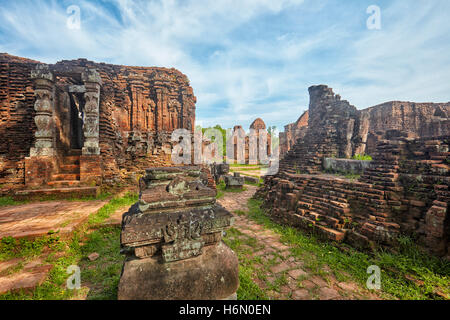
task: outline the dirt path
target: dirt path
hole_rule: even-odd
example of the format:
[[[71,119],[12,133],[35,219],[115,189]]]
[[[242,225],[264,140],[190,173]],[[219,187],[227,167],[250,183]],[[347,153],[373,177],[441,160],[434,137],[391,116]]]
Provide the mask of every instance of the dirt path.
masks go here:
[[[308,270],[303,260],[292,255],[290,246],[282,243],[278,234],[249,219],[244,215],[236,214],[236,211],[248,211],[247,202],[256,191],[256,187],[246,185],[247,190],[241,193],[225,193],[224,197],[218,200],[219,203],[233,213],[236,219],[234,227],[238,232],[231,230],[228,237],[240,239],[240,243],[256,243],[252,246],[244,244],[237,248],[237,255],[253,261],[258,271],[252,279],[267,295],[271,299],[317,300],[368,299],[377,299],[377,296],[353,282],[338,282],[329,267],[323,267],[325,276],[321,276]]]

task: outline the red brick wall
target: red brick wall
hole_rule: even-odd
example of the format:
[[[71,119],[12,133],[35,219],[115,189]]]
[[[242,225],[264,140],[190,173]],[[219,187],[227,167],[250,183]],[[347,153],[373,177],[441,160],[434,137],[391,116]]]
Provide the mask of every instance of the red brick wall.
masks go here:
[[[428,138],[416,139],[404,138],[400,135],[390,140],[381,140],[374,155],[374,160],[358,181],[329,175],[318,175],[298,174],[285,170],[274,177],[266,177],[264,187],[257,192],[265,198],[265,204],[274,220],[319,233],[334,241],[345,241],[359,247],[367,247],[378,244],[388,246],[396,246],[399,234],[411,235],[421,245],[436,255],[450,257],[450,216],[448,207],[450,202],[450,160],[449,145],[450,137]]]
[[[69,124],[65,110],[67,101],[64,91],[68,84],[82,84],[80,74],[87,68],[94,68],[98,70],[102,79],[100,102],[100,127],[99,140],[101,151],[100,166],[104,183],[112,183],[116,178],[153,166],[171,165],[170,156],[170,135],[175,128],[194,129],[196,99],[187,77],[176,69],[149,67],[132,67],[90,62],[84,59],[70,61],[62,61],[54,65],[50,65],[50,69],[57,75],[54,119],[56,126],[55,132],[57,151],[61,157],[69,150],[68,131]],[[0,54],[0,184],[24,185],[24,158],[29,156],[29,151],[34,142],[34,133],[36,129],[34,122],[34,90],[30,75],[31,71],[38,62],[8,55]]]

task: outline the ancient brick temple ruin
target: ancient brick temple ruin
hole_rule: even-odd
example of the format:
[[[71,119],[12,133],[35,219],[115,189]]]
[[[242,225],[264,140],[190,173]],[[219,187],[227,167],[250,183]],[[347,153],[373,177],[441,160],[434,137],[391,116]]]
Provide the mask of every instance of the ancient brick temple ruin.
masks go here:
[[[310,99],[307,129],[281,160],[278,175],[265,177],[265,185],[258,192],[265,200],[265,204],[274,220],[314,232],[336,241],[344,241],[359,247],[369,247],[374,245],[395,246],[399,235],[410,235],[422,246],[434,254],[450,258],[450,216],[449,212],[450,188],[450,103],[434,104],[391,102],[360,111],[333,93],[332,89],[325,86],[309,87]],[[344,175],[347,167],[358,167],[348,163],[353,155],[369,153],[374,159],[366,166],[360,166],[362,172],[358,180],[325,172],[324,159],[331,159]]]
[[[173,299],[189,300],[204,299],[235,299],[239,283],[238,274],[238,261],[236,255],[222,241],[222,232],[232,224],[232,215],[215,201],[216,192],[211,187],[212,178],[208,170],[205,171],[203,166],[149,168],[140,182],[140,199],[123,217],[121,239],[122,250],[126,257],[119,285],[118,299],[160,300]]]
[[[345,112],[346,128],[340,127],[340,138],[344,141],[351,138],[352,152],[361,154],[365,153],[369,155],[376,151],[377,142],[390,130],[398,130],[404,132],[408,137],[414,138],[440,136],[448,134],[450,125],[450,118],[449,103],[420,103],[392,101],[362,110],[358,110],[346,101],[340,99],[339,95],[334,95],[331,89],[324,86],[312,87],[311,93],[311,103],[316,106],[320,103],[325,107],[332,108],[326,103],[335,98],[333,110],[316,110],[317,119],[313,119],[313,124],[320,124],[320,117],[328,112]],[[296,122],[285,126],[285,132],[280,133],[280,157],[284,156],[294,145],[297,140],[304,138],[308,130],[309,116],[309,111],[306,111]],[[336,107],[343,106],[343,110]]]
[[[39,62],[0,53],[0,189],[2,193],[18,190],[28,196],[35,189],[72,187],[83,189],[88,192],[103,183],[112,183],[150,166],[161,166],[170,165],[171,146],[170,135],[174,129],[183,128],[193,132],[194,127],[196,99],[187,77],[175,69],[148,67],[133,67],[96,63],[82,59],[47,65]]]
[[[233,150],[231,150],[233,156],[233,160],[247,164],[268,163],[271,152],[271,142],[272,144],[271,136],[266,129],[266,125],[261,118],[258,118],[253,121],[249,128],[248,135],[241,125],[234,126],[231,137]]]

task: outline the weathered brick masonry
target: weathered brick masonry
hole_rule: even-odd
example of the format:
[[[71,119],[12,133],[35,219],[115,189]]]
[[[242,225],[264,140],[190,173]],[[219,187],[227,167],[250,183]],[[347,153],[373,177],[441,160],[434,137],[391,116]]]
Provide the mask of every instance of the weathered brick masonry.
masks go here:
[[[412,138],[410,132],[401,128],[397,130],[387,130],[377,141],[376,149],[372,152],[373,160],[358,180],[352,180],[323,172],[322,162],[325,157],[343,158],[356,153],[364,143],[359,137],[360,124],[355,109],[346,102],[335,97],[331,90],[323,86],[310,88],[311,98],[308,129],[303,140],[299,140],[280,163],[280,170],[277,176],[265,177],[265,184],[257,193],[265,198],[265,204],[274,220],[301,228],[314,231],[330,239],[337,241],[345,241],[358,247],[368,247],[377,244],[388,246],[395,246],[399,235],[406,234],[414,237],[418,243],[436,255],[450,257],[450,218],[448,213],[450,198],[450,155],[449,150],[450,132],[446,126],[449,119],[440,115],[441,122],[439,130],[429,129],[429,133],[447,133],[442,136]]]
[[[194,127],[196,99],[185,75],[174,69],[150,67],[133,67],[91,62],[84,59],[59,62],[53,65],[44,65],[36,61],[0,54],[0,183],[2,190],[29,187],[61,187],[85,184],[111,183],[147,167],[169,165],[172,143],[169,138],[174,129],[184,128],[192,132]]]
[[[352,153],[365,153],[371,155],[376,149],[377,143],[384,135],[388,130],[399,130],[406,133],[409,137],[414,138],[440,136],[445,135],[450,129],[450,103],[421,103],[394,101],[388,102],[362,110],[350,110],[353,108],[345,101],[341,101],[340,96],[333,93],[331,88],[324,86],[315,86],[310,88],[311,100],[311,105],[318,107],[314,110],[316,115],[323,115],[320,105],[326,108],[337,117],[344,110],[352,113],[351,119],[353,128],[353,135],[352,139],[355,146]],[[280,156],[284,157],[299,139],[304,139],[308,128],[308,117],[310,110],[304,113],[296,122],[285,126],[285,132],[280,132]],[[316,99],[320,99],[323,103],[318,105]]]

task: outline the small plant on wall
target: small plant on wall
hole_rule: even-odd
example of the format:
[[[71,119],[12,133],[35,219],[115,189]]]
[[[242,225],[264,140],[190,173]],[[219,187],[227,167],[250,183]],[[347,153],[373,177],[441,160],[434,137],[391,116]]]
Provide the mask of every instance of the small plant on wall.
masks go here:
[[[365,155],[357,154],[352,157],[353,160],[371,161],[374,159],[369,155]]]

